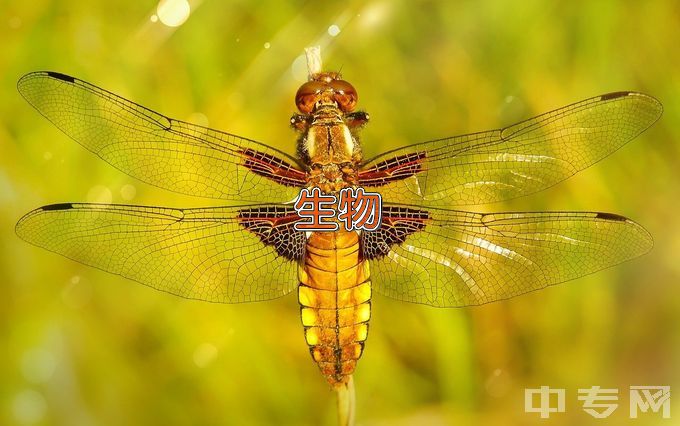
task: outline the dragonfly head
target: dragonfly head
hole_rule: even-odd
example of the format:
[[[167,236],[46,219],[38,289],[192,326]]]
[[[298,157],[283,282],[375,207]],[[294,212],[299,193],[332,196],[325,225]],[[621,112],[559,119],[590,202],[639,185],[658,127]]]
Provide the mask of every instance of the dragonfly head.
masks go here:
[[[355,88],[349,82],[342,80],[340,74],[336,72],[326,72],[315,74],[311,76],[310,80],[303,84],[298,90],[295,99],[296,105],[299,111],[304,114],[312,114],[318,107],[326,105],[335,105],[344,113],[350,113],[355,109],[358,98]]]

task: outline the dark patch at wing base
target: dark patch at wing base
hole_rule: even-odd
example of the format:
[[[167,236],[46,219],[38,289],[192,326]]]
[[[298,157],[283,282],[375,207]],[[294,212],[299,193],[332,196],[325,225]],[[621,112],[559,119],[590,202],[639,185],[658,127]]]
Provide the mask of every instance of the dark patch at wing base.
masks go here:
[[[294,230],[294,223],[301,219],[292,207],[268,206],[266,207],[255,207],[240,210],[238,216],[239,223],[247,230],[258,236],[264,244],[274,247],[278,254],[290,260],[301,260],[304,254],[305,242],[305,233]]]
[[[362,232],[360,241],[363,259],[376,259],[381,258],[387,255],[394,245],[400,244],[404,242],[408,236],[425,228],[426,223],[430,216],[427,211],[403,207],[388,206],[383,208],[382,213],[382,220],[380,228],[373,232]]]
[[[257,151],[253,149],[246,149],[240,152],[245,158],[243,166],[256,174],[267,178],[282,185],[288,186],[301,187],[306,183],[306,174],[285,161],[272,155]]]
[[[380,162],[369,168],[359,172],[359,181],[361,185],[368,186],[383,186],[391,182],[405,179],[418,173],[423,170],[423,164],[427,156],[426,152],[416,152],[394,157]]]

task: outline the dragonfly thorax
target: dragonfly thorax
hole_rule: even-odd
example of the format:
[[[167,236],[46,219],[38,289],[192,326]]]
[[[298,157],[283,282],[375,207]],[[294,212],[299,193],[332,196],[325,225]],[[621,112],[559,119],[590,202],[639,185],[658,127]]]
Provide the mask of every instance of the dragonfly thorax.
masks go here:
[[[319,186],[324,192],[331,193],[356,184],[357,171],[362,158],[361,150],[356,133],[368,120],[368,114],[360,111],[354,111],[358,97],[355,89],[349,82],[342,80],[339,73],[327,72],[312,75],[309,80],[298,89],[295,99],[300,114],[294,114],[291,120],[291,126],[300,132],[298,143],[298,154],[300,159],[308,168],[308,186]]]
[[[352,133],[344,122],[338,122],[331,118],[316,117],[319,123],[312,125],[300,139],[298,149],[308,164],[308,177],[310,186],[317,186],[327,193],[337,192],[341,189],[355,184],[356,172],[361,156],[359,145]]]
[[[340,164],[336,163],[324,164],[314,163],[310,169],[308,187],[319,187],[323,193],[330,194],[336,193],[345,188],[355,186],[357,174],[356,169],[352,164],[348,163]]]

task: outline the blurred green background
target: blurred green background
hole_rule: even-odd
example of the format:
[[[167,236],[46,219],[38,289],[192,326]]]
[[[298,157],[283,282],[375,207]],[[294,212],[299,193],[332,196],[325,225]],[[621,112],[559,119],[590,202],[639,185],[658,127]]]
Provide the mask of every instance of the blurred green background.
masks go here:
[[[295,135],[288,127],[304,47],[320,43],[327,69],[339,69],[358,89],[361,107],[372,114],[363,138],[367,156],[408,143],[493,128],[591,96],[617,90],[639,90],[658,97],[665,106],[664,116],[655,126],[614,155],[553,189],[503,205],[481,206],[477,210],[594,210],[621,213],[643,224],[655,237],[655,249],[644,257],[570,283],[503,302],[468,309],[438,309],[407,304],[376,296],[367,348],[355,374],[359,425],[463,424],[550,425],[586,424],[676,424],[680,414],[680,395],[671,399],[673,419],[663,421],[659,413],[641,414],[637,420],[628,420],[628,388],[632,385],[669,385],[680,391],[680,189],[680,54],[680,3],[672,1],[450,2],[414,1],[192,1],[190,18],[176,28],[157,20],[156,1],[9,1],[0,1],[0,407],[0,425],[104,425],[335,424],[335,399],[310,357],[304,341],[295,296],[260,304],[220,305],[183,300],[79,264],[24,243],[15,236],[13,226],[22,214],[42,204],[67,201],[96,201],[175,206],[217,205],[214,200],[195,199],[166,192],[125,176],[63,135],[25,103],[15,89],[17,79],[27,71],[49,69],[78,76],[168,115],[202,123],[264,142],[294,154]],[[541,421],[537,414],[524,414],[524,389],[544,385],[567,390],[566,412]],[[619,408],[606,420],[594,419],[580,408],[578,389],[597,385],[620,390]]]

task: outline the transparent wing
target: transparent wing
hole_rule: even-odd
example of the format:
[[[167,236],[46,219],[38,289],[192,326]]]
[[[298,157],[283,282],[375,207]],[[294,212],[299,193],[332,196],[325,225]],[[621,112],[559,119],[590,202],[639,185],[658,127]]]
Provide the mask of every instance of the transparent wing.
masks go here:
[[[284,202],[293,199],[299,190],[295,188],[305,184],[305,176],[296,160],[284,153],[260,143],[208,128],[169,118],[84,81],[54,72],[35,72],[23,76],[18,83],[18,90],[26,100],[57,127],[80,144],[120,170],[147,183],[176,192],[198,196],[250,202]]]
[[[233,303],[266,300],[285,295],[297,287],[297,258],[301,258],[304,248],[304,234],[292,230],[293,222],[298,219],[291,207],[277,205],[229,208],[176,209],[155,207],[67,203],[42,207],[29,213],[17,223],[16,232],[24,240],[82,263],[123,276],[160,290],[187,298],[224,303]]]
[[[504,213],[482,214],[458,211],[433,209],[428,211],[398,206],[384,212],[381,230],[362,234],[363,254],[371,260],[372,283],[377,292],[396,299],[440,307],[457,307],[483,304],[512,297],[586,275],[644,254],[652,248],[652,237],[638,224],[621,216],[605,213],[570,212]]]
[[[360,184],[366,188],[375,187],[387,201],[440,207],[489,203],[527,195],[547,188],[567,178],[607,156],[651,126],[662,114],[662,105],[653,97],[633,92],[616,92],[588,99],[538,116],[502,129],[453,137],[412,145],[382,154],[366,162],[359,175]]]

